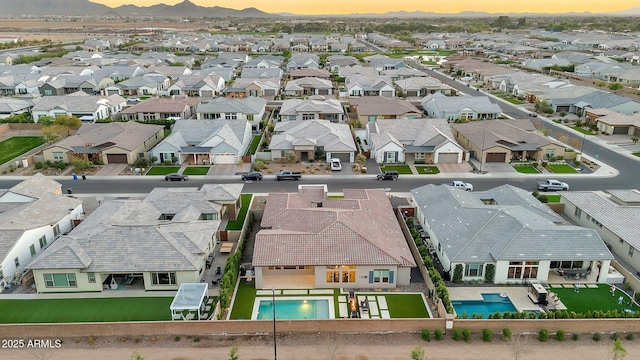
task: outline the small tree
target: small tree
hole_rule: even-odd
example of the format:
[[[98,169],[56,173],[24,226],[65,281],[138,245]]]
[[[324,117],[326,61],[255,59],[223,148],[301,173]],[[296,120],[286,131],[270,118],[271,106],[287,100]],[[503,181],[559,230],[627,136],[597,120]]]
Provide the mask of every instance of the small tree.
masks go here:
[[[299,160],[295,153],[293,152],[289,152],[286,157],[286,162],[290,164],[294,164],[298,162]]]
[[[80,127],[82,123],[80,119],[75,116],[71,116],[61,115],[62,116],[57,116],[54,121],[54,125],[59,125],[65,128],[67,132],[67,136],[70,135],[71,128],[72,129],[76,129]]]
[[[617,83],[611,83],[608,87],[610,90],[615,91],[622,89],[624,86],[623,84],[619,83],[615,82]]]
[[[495,274],[495,265],[493,264],[488,264],[486,267],[485,272],[484,279],[486,283],[493,283]]]
[[[553,113],[553,109],[549,101],[545,100],[537,100],[534,105],[534,107],[537,112],[551,114]]]
[[[238,350],[238,348],[237,346],[233,346],[230,351],[229,356],[229,360],[238,360],[239,358],[237,354]]]
[[[611,353],[609,358],[612,360],[620,360],[624,359],[627,355],[627,351],[626,350],[622,345],[622,343],[620,339],[616,339],[618,340],[615,340],[612,348]]]
[[[362,154],[358,154],[357,156],[356,154],[355,160],[358,165],[363,166],[366,162],[366,156]]]
[[[93,162],[81,158],[77,158],[75,159],[74,159],[72,164],[77,171],[84,171],[89,168],[94,166]]]
[[[135,166],[139,168],[147,168],[149,165],[149,160],[145,158],[140,158],[133,163],[134,165]]]
[[[425,351],[419,346],[412,350],[410,357],[411,357],[411,360],[424,360],[425,358]]]
[[[65,128],[59,125],[47,125],[49,126],[44,126],[41,131],[42,133],[43,140],[48,143],[53,143],[59,140],[65,134],[66,130]]]
[[[492,340],[493,333],[491,329],[486,328],[482,330],[482,338],[483,342],[491,342]]]
[[[460,283],[462,282],[463,272],[463,265],[461,264],[457,264],[454,270],[454,272],[452,280],[455,283]]]

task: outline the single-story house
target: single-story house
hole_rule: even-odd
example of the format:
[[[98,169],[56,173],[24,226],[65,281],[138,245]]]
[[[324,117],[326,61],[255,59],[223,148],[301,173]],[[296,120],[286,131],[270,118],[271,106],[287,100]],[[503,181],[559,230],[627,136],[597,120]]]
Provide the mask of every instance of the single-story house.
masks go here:
[[[353,75],[345,78],[345,85],[346,91],[349,97],[372,96],[395,97],[395,88],[391,79],[389,76],[377,75],[373,76]]]
[[[200,98],[192,98],[187,96],[175,95],[169,98],[162,98],[154,97],[140,102],[127,108],[120,112],[120,115],[123,120],[143,121],[166,119],[189,119],[194,113],[201,100]]]
[[[298,97],[316,95],[329,95],[333,93],[333,85],[331,81],[332,80],[310,77],[306,77],[293,80],[287,82],[284,89],[287,96],[293,96]]]
[[[70,163],[76,158],[80,158],[97,163],[109,164],[118,163],[131,164],[140,158],[148,158],[148,152],[164,138],[164,126],[160,125],[141,124],[133,121],[125,122],[100,123],[82,124],[75,134],[49,146],[43,150],[44,159],[54,162],[59,161]]]
[[[368,143],[371,147],[371,158],[376,159],[376,163],[388,163],[405,162],[417,164],[460,163],[465,159],[465,150],[454,141],[450,126],[446,120],[442,119],[399,119],[395,120],[371,122],[366,125]]]
[[[257,97],[247,97],[242,99],[222,98],[217,98],[205,101],[199,104],[196,110],[196,115],[197,119],[212,119],[243,120],[249,121],[255,133],[259,130],[259,124],[265,116],[267,100]]]
[[[398,119],[407,118],[423,118],[423,115],[419,109],[409,101],[399,99],[377,96],[375,97],[370,97],[350,98],[349,101],[350,112],[356,114],[357,118],[361,123],[374,122],[378,120]]]
[[[156,163],[173,162],[175,157],[178,164],[237,164],[246,151],[251,142],[252,136],[251,124],[246,120],[202,119],[200,120],[179,120],[174,123],[171,134],[150,151],[150,156],[157,158]]]
[[[196,97],[211,98],[219,95],[224,92],[226,85],[225,81],[221,76],[213,75],[189,75],[180,77],[176,82],[167,88],[169,95],[184,95],[192,97]]]
[[[27,267],[33,271],[37,291],[41,293],[54,292],[99,292],[109,289],[175,290],[183,283],[200,282],[203,277],[207,259],[212,252],[217,241],[217,231],[224,217],[224,209],[228,207],[237,209],[243,184],[206,184],[201,188],[156,188],[142,200],[113,200],[105,201],[75,229],[52,244]],[[238,215],[229,212],[228,218],[233,219]]]
[[[387,195],[382,189],[344,189],[344,199],[328,199],[325,185],[307,185],[300,187],[298,193],[271,193],[267,198],[260,231],[256,234],[252,263],[255,269],[255,285],[257,289],[269,289],[273,287],[320,288],[384,288],[390,289],[410,284],[411,270],[416,264],[403,233],[400,228]]]
[[[410,77],[399,80],[395,80],[395,84],[402,92],[403,96],[408,98],[413,97],[418,97],[422,98],[427,95],[439,92],[445,95],[450,96],[456,94],[456,90],[434,78],[430,77]]]
[[[97,120],[107,118],[113,114],[114,109],[121,109],[125,100],[116,95],[115,98],[100,96],[89,95],[81,91],[72,94],[60,96],[46,96],[34,99],[35,104],[31,110],[34,121],[35,122],[44,117],[70,116],[74,116],[85,122],[94,122]]]
[[[429,235],[429,243],[449,277],[453,278],[455,268],[462,267],[462,281],[481,281],[499,284],[546,283],[551,275],[559,269],[579,270],[587,273],[598,271],[596,283],[606,283],[610,263],[614,258],[601,238],[595,230],[566,224],[565,220],[539,201],[528,191],[509,185],[505,185],[482,192],[469,192],[446,185],[434,185],[430,184],[410,190],[416,209],[416,219]]]
[[[421,101],[422,108],[427,115],[434,118],[441,118],[446,119],[452,122],[457,121],[466,121],[483,119],[494,119],[499,118],[502,114],[501,108],[496,104],[491,102],[487,96],[447,96],[437,91],[436,93],[425,96]]]
[[[276,123],[269,146],[271,152],[272,160],[285,159],[289,153],[293,152],[300,161],[307,161],[316,158],[317,154],[322,157],[328,162],[332,158],[338,158],[344,162],[354,162],[355,155],[357,148],[348,124],[342,123],[335,123],[325,120],[298,120],[296,121],[284,121]]]
[[[282,120],[328,120],[334,122],[345,121],[345,113],[341,103],[335,99],[325,99],[323,96],[315,95],[306,100],[294,99],[283,100],[280,112],[280,116]]]
[[[39,173],[26,179],[9,189],[0,189],[0,293],[7,287],[20,284],[26,267],[32,260],[60,237],[73,229],[76,221],[80,221],[83,217],[82,201],[76,198],[63,196],[61,184]]]
[[[537,132],[532,122],[528,119],[520,120],[493,120],[454,124],[452,126],[453,135],[458,144],[470,152],[470,156],[482,163],[491,162],[502,162],[507,163],[513,160],[530,160],[537,161],[546,160],[552,157],[575,158],[575,151],[566,151],[567,147]]]

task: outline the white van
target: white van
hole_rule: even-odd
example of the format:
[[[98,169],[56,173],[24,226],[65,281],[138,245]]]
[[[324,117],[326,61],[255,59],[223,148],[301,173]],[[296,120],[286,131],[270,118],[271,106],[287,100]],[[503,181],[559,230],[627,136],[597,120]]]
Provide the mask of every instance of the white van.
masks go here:
[[[331,158],[333,159],[330,159],[330,165],[331,171],[341,171],[342,169],[342,167],[340,159],[335,158]]]

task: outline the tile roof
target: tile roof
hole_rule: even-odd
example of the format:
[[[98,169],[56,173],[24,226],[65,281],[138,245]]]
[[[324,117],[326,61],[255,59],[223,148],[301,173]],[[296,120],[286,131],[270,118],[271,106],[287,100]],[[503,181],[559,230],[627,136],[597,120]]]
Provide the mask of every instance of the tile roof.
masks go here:
[[[118,147],[127,150],[133,150],[155,134],[164,129],[164,126],[160,125],[141,124],[133,121],[127,122],[99,123],[92,124],[86,123],[82,124],[75,135],[66,138],[48,147],[61,147],[72,151],[77,147],[96,147],[102,144],[112,143],[107,147]]]
[[[335,123],[325,120],[302,120],[300,121],[284,121],[276,123],[274,130],[274,134],[269,145],[269,149],[275,149],[279,150],[286,149],[293,149],[294,144],[298,144],[302,141],[317,146],[323,146],[325,152],[352,151],[356,151],[356,146],[350,131],[348,124],[341,124]]]
[[[185,113],[190,107],[195,106],[201,102],[200,98],[177,97],[173,98],[157,98],[153,97],[125,109],[120,112],[122,114],[154,113]]]
[[[411,191],[414,201],[425,217],[426,224],[422,225],[429,230],[441,245],[449,260],[453,262],[474,263],[492,262],[500,260],[512,261],[567,260],[611,260],[613,257],[595,230],[559,224],[565,221],[534,198],[526,191],[509,185],[505,185],[483,192],[468,192],[445,185],[426,185]],[[482,200],[493,200],[494,205],[486,205]]]
[[[475,145],[481,148],[484,143],[484,149],[488,149],[497,146],[514,150],[525,149],[534,150],[546,145],[556,143],[550,139],[534,132],[535,128],[529,119],[521,120],[494,120],[476,121],[465,123],[453,124],[452,127]]]
[[[250,114],[259,114],[264,111],[266,104],[266,100],[259,97],[248,97],[241,99],[217,98],[200,103],[197,108],[196,112],[201,113],[213,114],[216,113],[230,113],[237,114],[235,113]]]
[[[410,101],[380,96],[364,96],[366,97],[350,98],[349,101],[350,106],[356,106],[358,115],[360,116],[377,115],[391,115],[402,116],[408,114],[420,114],[422,117],[422,112],[415,106]]]
[[[263,229],[256,236],[253,259],[253,266],[294,265],[308,265],[312,266],[331,265],[396,265],[402,267],[413,267],[415,263],[385,192],[377,189],[344,190],[345,199],[325,199],[322,207],[318,207],[301,193],[272,193],[268,197],[261,225]]]

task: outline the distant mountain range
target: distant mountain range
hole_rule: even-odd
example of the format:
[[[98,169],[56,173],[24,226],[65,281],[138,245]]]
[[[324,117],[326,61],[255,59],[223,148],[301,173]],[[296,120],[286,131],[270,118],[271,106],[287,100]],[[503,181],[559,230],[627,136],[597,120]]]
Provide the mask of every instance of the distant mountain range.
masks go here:
[[[145,7],[141,7],[134,5],[124,5],[114,8],[84,0],[0,0],[0,7],[2,15],[33,15],[37,16],[50,15],[68,15],[72,16],[89,15],[134,16],[192,17],[233,17],[240,18],[299,17],[304,15],[285,13],[276,14],[268,13],[252,7],[240,10],[231,9],[217,6],[211,7],[205,7],[197,5],[188,0],[174,5],[159,4]],[[468,11],[455,14],[447,14],[418,11],[409,12],[405,11],[397,11],[380,14],[369,13],[313,15],[325,17],[381,17],[404,18],[447,17],[487,17],[503,15],[514,16],[585,15],[615,15],[640,16],[640,6],[628,10],[604,13],[575,12],[560,14],[538,13],[495,13]]]
[[[84,0],[0,0],[0,7],[2,15],[69,15],[73,16],[88,15],[134,16],[193,17],[235,17],[239,18],[256,17],[266,18],[271,17],[279,17],[279,15],[267,13],[252,7],[240,10],[221,7],[203,7],[195,4],[188,0],[174,5],[159,4],[146,7],[141,7],[134,5],[124,5],[114,8]]]

